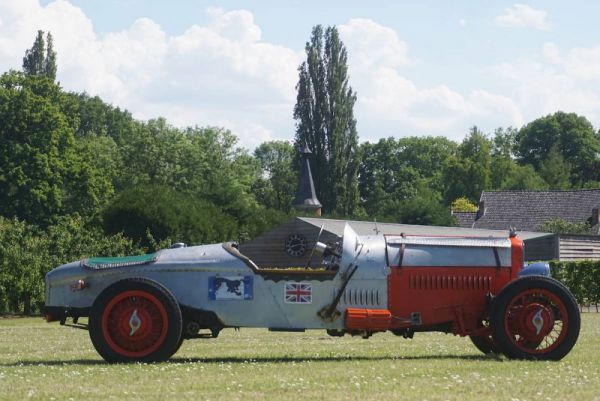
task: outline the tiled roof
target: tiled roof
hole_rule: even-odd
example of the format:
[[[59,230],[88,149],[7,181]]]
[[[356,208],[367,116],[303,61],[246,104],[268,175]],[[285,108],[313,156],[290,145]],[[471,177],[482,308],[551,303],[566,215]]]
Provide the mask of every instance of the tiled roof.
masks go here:
[[[459,227],[463,227],[470,228],[473,226],[477,212],[459,212],[453,211],[452,214],[455,218],[457,222]]]
[[[600,208],[600,189],[591,189],[587,190],[541,191],[485,191],[481,194],[479,216],[472,228],[505,229],[512,226],[519,230],[538,231],[541,224],[549,220],[561,218],[571,223],[580,223],[590,221],[593,208]],[[597,234],[598,226],[593,227]]]

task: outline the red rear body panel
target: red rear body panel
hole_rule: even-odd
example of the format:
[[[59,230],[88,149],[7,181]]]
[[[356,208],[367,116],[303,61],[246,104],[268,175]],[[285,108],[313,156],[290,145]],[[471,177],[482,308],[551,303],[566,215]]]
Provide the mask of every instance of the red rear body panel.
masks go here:
[[[488,294],[496,295],[509,282],[516,278],[523,265],[523,241],[515,237],[511,237],[511,266],[473,266],[465,267],[391,266],[391,273],[388,279],[388,308],[393,317],[391,329],[410,326],[409,320],[413,313],[419,313],[422,326],[432,326],[451,322],[454,334],[467,335],[481,327],[480,321],[486,314]]]
[[[408,321],[413,313],[420,313],[421,325],[430,326],[451,322],[453,333],[463,335],[469,334],[480,327],[480,319],[486,315],[487,294],[497,295],[507,283],[516,278],[523,265],[523,242],[515,237],[511,237],[511,267],[490,266],[448,267],[429,267],[425,266],[405,267],[391,266],[391,273],[388,279],[388,309],[394,317],[391,328],[407,327],[411,325],[403,322]]]
[[[488,295],[496,295],[508,283],[517,277],[523,263],[523,242],[515,237],[511,237],[511,266],[390,266],[391,272],[388,278],[388,310],[348,309],[346,313],[346,328],[353,330],[365,330],[380,331],[388,329],[396,329],[409,328],[417,325],[421,327],[447,325],[454,334],[467,335],[481,329],[481,321],[486,315]]]
[[[427,326],[453,322],[453,331],[458,334],[463,334],[478,328],[479,318],[485,315],[486,303],[486,293],[496,294],[511,278],[511,268],[481,267],[393,267],[389,277],[388,296],[388,308],[392,315],[402,319],[395,319],[391,328],[407,327],[407,323],[401,323],[410,319],[412,313],[420,313],[421,325]]]

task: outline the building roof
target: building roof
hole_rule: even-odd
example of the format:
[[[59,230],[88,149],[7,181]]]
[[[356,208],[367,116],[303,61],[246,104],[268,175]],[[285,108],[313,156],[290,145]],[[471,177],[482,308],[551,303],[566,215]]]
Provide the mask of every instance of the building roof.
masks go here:
[[[512,226],[519,230],[537,231],[544,222],[554,219],[561,218],[571,223],[581,223],[590,221],[593,209],[600,207],[600,189],[584,189],[586,190],[526,191],[486,191],[482,192],[479,206],[478,217],[473,224],[473,228],[498,229],[507,229]],[[597,233],[597,227],[593,227]]]
[[[324,230],[328,231],[340,237],[343,235],[344,227],[345,223],[348,223],[358,235],[374,235],[376,234],[399,235],[403,233],[409,235],[453,236],[474,237],[508,237],[509,233],[508,230],[500,230],[478,229],[459,227],[428,226],[388,223],[383,223],[371,221],[357,221],[298,217],[300,220],[318,227],[324,224]],[[522,231],[516,234],[523,240],[543,237],[555,235],[551,233],[529,232]]]
[[[459,227],[473,228],[472,227],[474,222],[477,214],[477,212],[460,212],[452,211],[452,214],[455,218],[457,222]]]

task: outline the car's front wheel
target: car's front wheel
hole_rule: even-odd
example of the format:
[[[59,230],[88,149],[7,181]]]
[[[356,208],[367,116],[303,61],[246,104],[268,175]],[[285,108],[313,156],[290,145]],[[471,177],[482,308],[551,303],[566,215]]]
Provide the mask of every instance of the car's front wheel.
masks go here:
[[[143,278],[131,278],[116,282],[104,290],[98,297],[92,307],[89,322],[89,330],[92,343],[100,355],[108,362],[153,362],[166,360],[176,352],[182,336],[182,315],[176,299],[168,290],[155,281]]]
[[[516,280],[506,286],[493,301],[490,316],[490,325],[493,338],[503,352],[510,358],[552,360],[558,360],[567,355],[577,341],[580,328],[580,316],[578,307],[572,295],[567,288],[555,280],[547,277],[535,276],[528,276]]]

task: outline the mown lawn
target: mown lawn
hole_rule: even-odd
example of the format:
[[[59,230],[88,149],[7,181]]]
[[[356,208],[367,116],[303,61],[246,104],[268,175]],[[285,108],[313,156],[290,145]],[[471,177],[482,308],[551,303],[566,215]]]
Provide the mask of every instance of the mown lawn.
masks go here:
[[[301,333],[274,333],[260,329],[224,330],[218,339],[187,341],[170,362],[157,364],[108,365],[101,360],[91,345],[87,332],[46,323],[39,319],[0,319],[0,399],[15,400],[31,399],[56,400],[70,399],[85,400],[124,399],[157,400],[171,399],[184,400],[368,400],[600,400],[600,314],[584,314],[580,339],[573,351],[562,362],[535,362],[513,361],[480,355],[468,339],[440,334],[416,334],[414,339],[406,340],[386,333],[364,340],[360,338],[332,338],[320,331]]]

